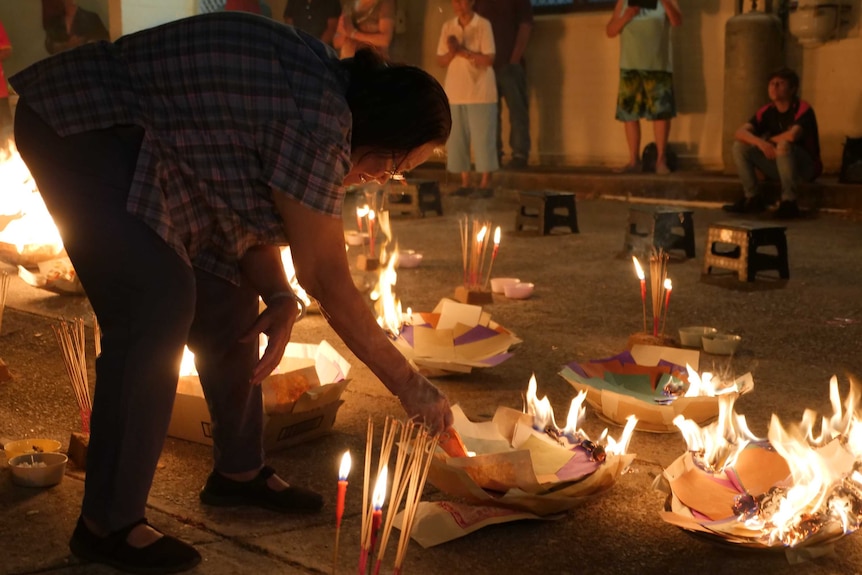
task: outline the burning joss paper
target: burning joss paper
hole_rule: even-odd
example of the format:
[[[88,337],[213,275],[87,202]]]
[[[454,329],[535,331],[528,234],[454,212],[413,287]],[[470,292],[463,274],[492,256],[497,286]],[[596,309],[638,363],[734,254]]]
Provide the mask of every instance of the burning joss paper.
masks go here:
[[[656,481],[656,488],[668,495],[666,510],[661,514],[664,521],[714,540],[757,548],[785,548],[790,559],[799,558],[801,547],[810,552],[858,529],[862,520],[862,426],[859,419],[860,389],[854,382],[842,405],[837,380],[833,376],[829,392],[834,414],[821,418],[819,434],[814,432],[818,415],[807,409],[798,425],[787,428],[773,415],[766,440],[753,436],[743,417],[733,411],[735,395],[722,396],[719,420],[704,428],[679,416],[676,421],[686,440],[688,452],[672,463]]]
[[[592,496],[609,489],[635,458],[626,449],[637,420],[632,418],[617,441],[604,430],[598,439],[592,441],[580,425],[585,412],[583,393],[573,400],[565,428],[559,429],[554,420],[553,411],[547,399],[537,400],[533,378],[528,391],[526,413],[499,406],[492,422],[472,423],[457,406],[453,409],[455,420],[454,427],[473,456],[453,458],[440,454],[432,464],[429,481],[444,492],[463,498],[473,504],[498,506],[543,516],[568,510]]]
[[[600,416],[618,425],[624,425],[630,415],[637,416],[639,430],[655,432],[675,432],[674,418],[680,415],[703,425],[716,418],[719,413],[718,397],[727,394],[743,394],[754,388],[750,372],[736,379],[706,372],[699,374],[696,370],[699,360],[698,351],[674,349],[660,346],[635,345],[631,350],[609,358],[582,362],[573,362],[564,367],[560,373],[577,391],[586,393],[586,401],[599,412]]]

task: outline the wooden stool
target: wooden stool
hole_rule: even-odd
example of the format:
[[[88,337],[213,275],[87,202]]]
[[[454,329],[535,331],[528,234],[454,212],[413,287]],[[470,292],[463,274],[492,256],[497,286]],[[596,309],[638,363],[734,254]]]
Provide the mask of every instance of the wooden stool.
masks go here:
[[[579,233],[575,200],[575,194],[571,192],[542,190],[538,191],[519,191],[519,199],[520,205],[516,219],[515,231],[522,231],[526,227],[536,227],[538,235],[547,235],[556,227],[568,227],[572,233]]]
[[[755,276],[759,271],[777,270],[781,279],[789,279],[788,253],[785,233],[786,227],[747,221],[725,221],[715,223],[709,226],[703,269],[703,274],[709,274],[713,267],[729,269],[736,272],[740,281],[755,281]],[[730,244],[735,246],[728,251],[717,251],[717,244]],[[763,253],[758,250],[764,247],[775,247],[776,254]]]
[[[435,180],[411,180],[405,184],[401,182],[390,182],[386,184],[386,192],[387,206],[391,215],[409,215],[415,217],[424,217],[426,212],[433,211],[439,215],[443,215],[439,183]]]
[[[683,250],[687,258],[695,258],[695,244],[693,220],[693,211],[680,208],[664,206],[651,206],[645,205],[630,207],[624,246],[624,252],[632,252],[649,253],[654,248],[666,251],[675,250]]]

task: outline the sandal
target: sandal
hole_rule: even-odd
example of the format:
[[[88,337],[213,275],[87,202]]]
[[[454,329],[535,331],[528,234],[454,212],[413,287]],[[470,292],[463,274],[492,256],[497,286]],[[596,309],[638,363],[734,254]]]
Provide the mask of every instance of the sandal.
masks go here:
[[[312,490],[291,486],[279,491],[268,486],[267,481],[276,471],[272,468],[265,465],[254,479],[243,482],[230,479],[215,471],[210,474],[205,485],[200,493],[200,499],[204,504],[223,507],[236,506],[256,506],[284,513],[311,513],[319,511],[323,506],[323,497]]]
[[[69,544],[71,552],[77,557],[87,561],[108,565],[124,572],[148,575],[177,573],[191,569],[200,563],[202,557],[193,547],[169,535],[165,535],[149,545],[139,548],[131,545],[125,540],[130,532],[140,524],[148,525],[147,520],[143,518],[122,529],[100,538],[88,528],[80,516]]]

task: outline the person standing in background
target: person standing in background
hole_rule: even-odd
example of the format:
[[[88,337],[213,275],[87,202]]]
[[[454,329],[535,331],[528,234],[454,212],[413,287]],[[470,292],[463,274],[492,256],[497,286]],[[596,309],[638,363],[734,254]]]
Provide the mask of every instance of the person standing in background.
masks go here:
[[[288,0],[283,13],[283,19],[286,24],[291,25],[319,39],[328,45],[332,45],[341,12],[341,5],[339,0]]]
[[[524,56],[529,40],[533,24],[532,6],[530,0],[476,0],[474,9],[477,13],[491,22],[496,50],[494,66],[497,87],[500,100],[505,100],[509,113],[511,160],[507,167],[517,169],[527,167],[531,145],[530,136],[529,103]],[[502,161],[503,151],[500,116],[502,109],[498,100],[498,115],[497,144],[498,156]]]
[[[437,51],[438,65],[447,68],[444,86],[450,104],[452,117],[452,129],[447,144],[447,171],[461,174],[462,187],[455,195],[474,195],[470,186],[471,144],[476,169],[481,175],[477,197],[490,196],[490,174],[499,168],[496,146],[498,97],[493,66],[495,55],[494,37],[490,22],[473,11],[474,0],[451,0],[456,17],[445,22],[442,28]]]
[[[0,21],[0,144],[5,143],[7,133],[12,127],[12,115],[9,100],[9,92],[7,83],[2,64],[12,53],[12,46],[4,27]]]
[[[52,55],[87,43],[110,39],[108,31],[98,14],[79,7],[74,0],[42,0],[43,18],[43,27],[46,33],[45,48]]]
[[[389,58],[389,49],[393,38],[395,25],[395,0],[349,0],[345,5],[338,23],[333,42],[334,47],[340,51],[340,58],[352,57],[361,46],[369,46],[373,48],[384,58]]]
[[[629,162],[617,171],[622,173],[641,172],[640,143],[641,137],[640,118],[653,122],[657,154],[655,172],[661,175],[670,173],[666,159],[666,150],[671,122],[676,113],[673,86],[670,28],[682,24],[682,16],[676,0],[659,0],[652,10],[633,5],[635,0],[618,0],[606,28],[607,37],[620,36],[620,76],[616,118],[624,123],[629,155]]]

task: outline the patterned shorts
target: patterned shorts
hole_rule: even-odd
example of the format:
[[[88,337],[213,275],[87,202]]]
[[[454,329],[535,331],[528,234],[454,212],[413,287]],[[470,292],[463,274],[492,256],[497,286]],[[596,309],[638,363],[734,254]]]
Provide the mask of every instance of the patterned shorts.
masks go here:
[[[663,120],[672,118],[676,116],[676,111],[673,90],[673,76],[671,72],[660,71],[620,70],[619,93],[616,114],[616,119],[622,121],[636,121],[642,118],[649,120]]]

